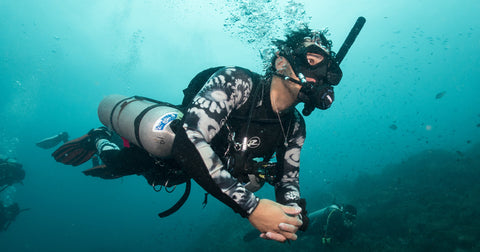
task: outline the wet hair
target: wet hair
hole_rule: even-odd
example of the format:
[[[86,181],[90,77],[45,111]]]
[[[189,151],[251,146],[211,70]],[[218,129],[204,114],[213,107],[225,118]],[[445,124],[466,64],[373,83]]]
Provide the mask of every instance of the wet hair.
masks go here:
[[[326,38],[325,34],[327,33],[327,30],[317,31],[311,29],[306,25],[296,30],[292,31],[286,34],[286,39],[282,40],[278,39],[273,41],[272,42],[276,48],[279,52],[279,55],[285,57],[289,61],[291,60],[293,55],[296,50],[303,47],[306,40],[310,38],[312,42],[322,45],[327,51],[331,51],[332,42]],[[271,59],[270,66],[267,70],[265,75],[270,76],[276,71],[275,66],[275,61],[278,55],[274,54]]]

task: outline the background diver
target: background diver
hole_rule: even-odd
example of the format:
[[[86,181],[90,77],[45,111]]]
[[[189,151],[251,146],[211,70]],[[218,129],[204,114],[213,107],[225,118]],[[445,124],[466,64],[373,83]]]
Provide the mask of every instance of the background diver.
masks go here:
[[[8,187],[16,183],[22,183],[22,182],[25,177],[25,172],[22,167],[24,166],[16,160],[17,159],[6,157],[8,156],[0,155],[0,193]]]
[[[25,177],[25,172],[22,164],[15,159],[0,154],[0,193],[6,189],[14,184],[18,183],[22,184]],[[5,231],[21,212],[29,210],[29,208],[25,209],[20,209],[18,203],[16,203],[5,205],[7,204],[0,199],[0,231]]]
[[[4,205],[2,201],[0,201],[0,232],[2,231],[6,231],[12,222],[15,221],[16,217],[22,212],[30,210],[29,208],[24,209],[20,209],[18,203],[14,203],[10,205],[6,206]]]

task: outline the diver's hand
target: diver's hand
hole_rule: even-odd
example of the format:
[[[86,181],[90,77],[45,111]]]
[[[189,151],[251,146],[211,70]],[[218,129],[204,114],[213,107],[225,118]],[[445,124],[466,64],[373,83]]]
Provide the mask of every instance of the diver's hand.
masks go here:
[[[257,207],[249,217],[250,223],[262,233],[260,237],[265,239],[269,239],[281,242],[288,240],[297,240],[297,235],[295,234],[300,226],[302,225],[302,221],[298,217],[302,209],[283,205],[266,199],[261,199]]]
[[[294,235],[289,239],[287,239],[285,236],[278,233],[272,232],[268,232],[260,234],[260,237],[264,239],[271,240],[275,240],[281,242],[283,242],[287,240],[296,240],[298,238],[296,234],[295,234],[298,230],[299,228],[296,226],[289,224],[284,223],[280,223],[279,226],[280,229],[286,232],[292,233]]]

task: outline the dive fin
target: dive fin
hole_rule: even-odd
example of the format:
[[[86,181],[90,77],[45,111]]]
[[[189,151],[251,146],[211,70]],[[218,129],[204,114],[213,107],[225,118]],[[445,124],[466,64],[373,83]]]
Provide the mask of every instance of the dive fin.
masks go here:
[[[68,141],[68,134],[67,132],[63,132],[59,134],[51,137],[46,138],[36,143],[36,147],[37,146],[44,149],[49,149],[54,147],[63,141],[64,143]]]
[[[89,160],[95,154],[97,150],[90,134],[86,134],[86,135],[70,141],[64,144],[57,149],[52,155],[56,161],[68,165],[77,166],[84,163]]]
[[[108,167],[105,165],[99,165],[83,171],[82,171],[84,174],[88,176],[99,177],[103,179],[115,179],[123,176],[119,175],[115,175],[112,169]]]

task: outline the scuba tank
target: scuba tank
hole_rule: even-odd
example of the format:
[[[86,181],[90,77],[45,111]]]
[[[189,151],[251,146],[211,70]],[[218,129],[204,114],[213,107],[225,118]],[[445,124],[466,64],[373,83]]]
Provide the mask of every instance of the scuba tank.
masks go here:
[[[175,134],[170,127],[170,123],[175,120],[183,118],[183,113],[175,107],[177,106],[164,102],[160,102],[148,98],[137,96],[128,97],[121,95],[109,95],[100,102],[98,109],[98,115],[102,124],[111,129],[130,142],[144,149],[155,157],[164,158],[170,157]]]
[[[173,143],[175,138],[175,134],[171,127],[171,122],[182,119],[183,113],[174,105],[164,102],[157,101],[149,98],[137,96],[128,97],[121,95],[109,95],[100,102],[98,109],[98,115],[101,122],[107,127],[113,130],[119,135],[130,142],[142,148],[155,157],[162,159],[171,157]],[[175,169],[168,168],[168,160],[164,160],[166,166],[162,166],[165,170],[155,172],[164,182],[165,190],[172,193],[167,188],[173,180],[175,185],[186,182],[185,191],[179,201],[170,208],[160,213],[159,217],[164,218],[174,213],[184,204],[188,197],[191,189],[191,182],[189,178],[182,173],[176,173]],[[160,191],[158,190],[153,183],[154,191]]]

